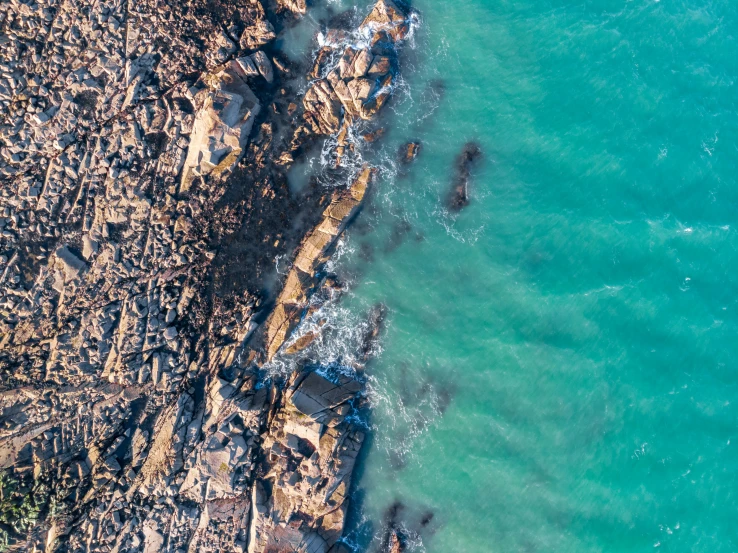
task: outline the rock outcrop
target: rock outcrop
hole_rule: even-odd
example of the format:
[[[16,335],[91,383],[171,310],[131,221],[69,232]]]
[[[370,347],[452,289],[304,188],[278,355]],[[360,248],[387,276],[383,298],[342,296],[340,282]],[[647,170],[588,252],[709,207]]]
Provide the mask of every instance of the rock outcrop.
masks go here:
[[[255,509],[249,553],[261,553],[273,550],[302,551],[313,553],[327,553],[342,535],[345,519],[352,472],[365,434],[345,417],[350,411],[349,403],[363,387],[356,380],[340,375],[335,382],[315,372],[306,371],[293,375],[282,403],[271,422],[263,444],[268,470],[264,480],[256,482],[252,496]],[[271,491],[268,498],[264,492],[268,480]]]
[[[418,142],[409,142],[401,146],[398,152],[398,158],[400,162],[404,164],[408,164],[412,162],[416,159],[420,152],[421,148],[421,144]]]
[[[374,170],[366,166],[356,178],[348,190],[340,189],[334,191],[329,205],[325,210],[321,221],[306,237],[298,251],[292,268],[288,274],[284,287],[276,302],[275,308],[265,324],[266,339],[265,343],[267,360],[273,358],[297,324],[307,306],[312,291],[316,283],[316,274],[319,268],[327,259],[328,254],[340,235],[361,207],[374,174]]]
[[[182,179],[181,190],[187,191],[194,177],[207,175],[214,172],[220,176],[239,161],[261,106],[246,82],[247,77],[267,73],[269,83],[273,79],[270,63],[262,51],[258,58],[247,57],[229,62],[225,68],[212,75],[206,75],[201,78],[205,88],[197,93],[196,103],[202,105],[195,115],[187,154],[182,171]],[[260,65],[255,65],[256,60],[261,61]],[[260,68],[266,65],[268,71]]]
[[[329,34],[317,56],[311,75],[314,79],[303,100],[305,127],[298,131],[296,142],[306,135],[330,135],[340,133],[338,137],[337,165],[347,145],[346,139],[347,129],[357,120],[368,120],[373,118],[385,104],[391,95],[398,73],[397,47],[407,36],[410,30],[410,17],[391,0],[379,0],[371,12],[361,24],[354,35]],[[354,39],[353,44],[345,44],[350,37]]]

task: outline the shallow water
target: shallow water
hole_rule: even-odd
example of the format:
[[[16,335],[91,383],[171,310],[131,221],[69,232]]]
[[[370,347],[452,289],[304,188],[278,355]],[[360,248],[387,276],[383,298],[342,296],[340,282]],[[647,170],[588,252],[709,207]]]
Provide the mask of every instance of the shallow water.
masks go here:
[[[738,549],[736,395],[738,254],[736,163],[738,156],[736,95],[738,10],[730,1],[587,1],[415,0],[422,20],[404,57],[403,82],[381,122],[389,130],[378,146],[365,148],[362,155],[382,167],[372,200],[346,238],[334,269],[352,285],[348,296],[325,311],[339,338],[321,345],[325,356],[349,355],[359,320],[374,303],[384,302],[390,311],[380,354],[369,366],[370,440],[355,486],[350,540],[360,551],[374,547],[389,505],[403,503],[398,516],[412,540],[411,550],[433,552],[726,552]],[[456,155],[469,139],[478,142],[485,156],[470,185],[471,205],[456,215],[444,209]],[[406,169],[396,163],[397,147],[409,139],[423,142],[419,158]],[[331,2],[337,11],[356,2]]]

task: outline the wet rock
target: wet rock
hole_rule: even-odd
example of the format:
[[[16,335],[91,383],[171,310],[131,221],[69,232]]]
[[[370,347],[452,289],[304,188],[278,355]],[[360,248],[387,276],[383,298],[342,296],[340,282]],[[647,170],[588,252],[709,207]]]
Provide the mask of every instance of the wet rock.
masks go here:
[[[362,135],[362,137],[366,142],[371,143],[376,141],[384,135],[384,128],[381,127],[373,131],[368,132]]]
[[[415,160],[420,152],[421,148],[420,142],[414,141],[405,144],[401,146],[398,153],[398,157],[401,163],[408,164]]]
[[[384,32],[394,41],[404,40],[409,32],[409,23],[407,15],[396,3],[391,0],[379,0],[374,6],[370,13],[361,24],[360,29],[364,29],[374,33],[375,38],[378,32]]]
[[[400,529],[399,515],[405,507],[399,502],[395,502],[386,510],[384,523],[385,528],[384,536],[382,541],[381,550],[387,553],[401,553],[405,551],[406,536]]]
[[[313,82],[304,99],[304,118],[307,128],[314,134],[320,135],[345,134],[356,119],[370,120],[375,117],[390,98],[397,74],[397,47],[406,37],[410,29],[411,17],[390,0],[379,0],[358,30],[370,37],[370,47],[358,48],[346,46],[336,51],[343,42],[341,34],[335,31],[327,32],[310,75],[317,80]],[[347,146],[339,135],[336,151],[336,165],[340,165]],[[298,142],[296,136],[293,142]]]
[[[378,304],[372,308],[367,318],[367,325],[368,329],[362,338],[360,351],[363,359],[368,360],[377,345],[378,339],[384,327],[384,323],[387,315],[387,310],[386,306],[382,304]]]
[[[365,166],[348,190],[336,190],[333,194],[331,202],[325,210],[321,222],[306,237],[297,253],[292,270],[288,274],[283,290],[278,298],[273,312],[265,323],[266,343],[266,356],[268,360],[274,357],[298,322],[315,285],[315,276],[318,269],[327,259],[326,255],[345,228],[361,207],[375,173],[375,169]]]
[[[307,11],[306,0],[277,0],[277,4],[283,9],[293,13],[297,15],[304,15]]]
[[[309,77],[313,79],[320,79],[324,74],[325,69],[330,60],[333,50],[330,46],[323,46],[318,51],[315,58],[311,72],[309,73]]]
[[[313,331],[309,331],[302,336],[287,348],[285,350],[286,355],[293,355],[303,350],[313,343],[320,333]]]
[[[390,534],[386,551],[389,553],[403,553],[405,550],[403,543],[397,531],[393,529]]]

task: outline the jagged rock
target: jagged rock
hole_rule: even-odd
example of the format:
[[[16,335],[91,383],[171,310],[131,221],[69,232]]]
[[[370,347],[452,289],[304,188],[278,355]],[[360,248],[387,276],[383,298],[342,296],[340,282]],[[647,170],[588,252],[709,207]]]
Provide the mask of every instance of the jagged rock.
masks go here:
[[[318,403],[330,411],[340,410],[362,388],[359,383],[346,377],[337,385],[314,372],[293,374],[286,401],[274,417],[263,446],[271,451],[268,460],[275,478],[270,495],[266,495],[266,487],[256,484],[254,502],[262,505],[255,513],[249,547],[250,553],[264,553],[272,548],[287,545],[296,551],[326,552],[336,544],[341,535],[345,521],[347,497],[351,476],[364,436],[361,431],[343,420],[321,431],[322,424],[305,415],[298,406],[308,402],[310,412]],[[298,468],[292,472],[288,469],[294,459]],[[316,482],[322,482],[320,489],[314,488]]]
[[[371,47],[357,48],[346,45],[335,62],[334,49],[344,42],[336,32],[329,32],[324,38],[310,74],[315,80],[304,97],[304,119],[307,127],[313,134],[324,135],[338,134],[336,153],[336,165],[340,165],[347,148],[345,137],[349,127],[356,118],[371,120],[387,102],[392,92],[396,76],[396,47],[410,32],[411,17],[390,0],[380,0],[359,27],[359,31],[369,36]],[[296,134],[292,142],[300,143]]]
[[[375,38],[379,32],[384,32],[394,41],[403,40],[407,35],[410,28],[407,14],[401,9],[391,0],[378,0],[370,13],[361,24],[360,28],[369,31]]]
[[[259,73],[268,83],[272,83],[274,79],[273,68],[271,63],[269,59],[263,51],[258,51],[251,55],[251,59],[252,59]]]
[[[271,23],[265,19],[259,19],[244,29],[239,41],[241,48],[248,50],[258,48],[266,44],[275,38],[276,36],[274,29]]]
[[[314,62],[313,67],[309,75],[309,77],[313,79],[317,79],[321,78],[323,71],[330,59],[332,52],[332,48],[328,46],[324,46],[319,49],[316,55]]]
[[[400,147],[398,156],[401,163],[408,164],[415,160],[419,153],[421,149],[421,144],[418,142],[409,142]]]
[[[196,115],[187,155],[182,172],[182,189],[187,191],[194,176],[206,176],[214,171],[219,174],[231,168],[241,157],[255,119],[260,110],[260,105],[256,97],[241,76],[241,63],[231,62],[224,70],[204,79],[208,87],[204,95],[203,105]]]
[[[289,11],[297,15],[303,15],[307,12],[306,0],[277,0],[277,4],[281,7],[281,9]]]
[[[339,131],[341,120],[341,103],[334,93],[328,81],[324,80],[318,80],[308,90],[305,95],[303,102],[305,110],[305,117],[306,121],[315,134],[332,134]]]
[[[236,58],[236,63],[237,61],[239,67],[245,76],[249,77],[261,75],[254,62],[252,56],[246,56],[244,57]]]
[[[384,128],[379,128],[375,130],[364,134],[363,139],[367,142],[371,143],[376,141],[384,135]]]
[[[406,550],[396,530],[392,530],[389,537],[387,549],[387,553],[402,553]]]

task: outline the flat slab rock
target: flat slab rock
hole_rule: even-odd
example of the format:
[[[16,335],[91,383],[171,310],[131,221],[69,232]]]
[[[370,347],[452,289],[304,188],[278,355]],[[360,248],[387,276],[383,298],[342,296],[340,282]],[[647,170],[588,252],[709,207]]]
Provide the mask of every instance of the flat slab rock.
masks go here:
[[[294,406],[302,413],[308,416],[312,416],[337,406],[355,396],[361,389],[361,384],[355,380],[344,376],[340,377],[339,383],[334,383],[315,372],[311,372],[299,385],[292,396],[291,400]]]

